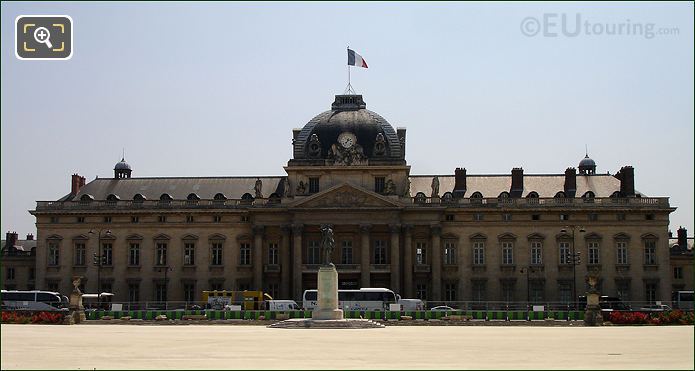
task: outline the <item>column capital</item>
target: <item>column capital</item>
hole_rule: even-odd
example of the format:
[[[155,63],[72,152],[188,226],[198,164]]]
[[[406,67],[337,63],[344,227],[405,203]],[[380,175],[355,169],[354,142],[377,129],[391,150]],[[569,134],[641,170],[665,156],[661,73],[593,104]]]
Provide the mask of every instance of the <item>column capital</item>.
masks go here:
[[[303,230],[304,226],[303,224],[293,224],[292,226],[291,224],[292,232],[296,234],[301,234]]]
[[[372,228],[372,225],[370,224],[362,224],[359,226],[361,234],[362,233],[369,233]]]
[[[406,235],[410,235],[412,232],[414,226],[411,224],[402,224],[402,228]]]
[[[438,236],[442,234],[441,233],[442,229],[441,224],[437,223],[430,225],[431,234],[434,236]]]
[[[259,225],[255,225],[251,227],[254,235],[260,235],[264,234],[265,230],[265,226]]]
[[[292,229],[292,226],[290,225],[282,225],[280,228],[281,231],[283,235],[286,235],[290,233]]]
[[[401,225],[399,224],[390,224],[389,227],[390,232],[393,233],[400,233],[401,229]]]

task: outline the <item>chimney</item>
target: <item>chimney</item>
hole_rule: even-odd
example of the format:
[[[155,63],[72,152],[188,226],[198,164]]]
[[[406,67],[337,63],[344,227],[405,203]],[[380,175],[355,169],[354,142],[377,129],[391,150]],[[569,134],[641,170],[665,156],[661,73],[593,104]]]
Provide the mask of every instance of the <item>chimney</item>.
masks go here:
[[[402,127],[397,127],[397,136],[402,147],[402,153],[403,157],[405,157],[406,143],[406,128]]]
[[[466,168],[455,168],[455,183],[453,193],[453,197],[460,198],[464,197],[467,188],[466,179]]]
[[[85,184],[85,178],[77,174],[73,174],[71,180],[71,193],[72,195],[76,195],[79,191]]]
[[[681,227],[677,230],[678,245],[683,251],[687,250],[687,231],[685,228]]]
[[[634,178],[634,168],[631,166],[623,166],[620,170],[615,176],[616,178],[620,180],[620,191],[623,196],[628,197],[635,197]]]
[[[28,235],[27,233],[26,240],[32,241],[30,240],[34,240],[34,235],[30,233]]]
[[[564,190],[566,196],[571,198],[575,197],[577,185],[576,187],[576,174],[577,176],[576,168],[571,167],[566,169],[565,173]]]
[[[9,230],[6,234],[6,237],[5,250],[9,252],[10,253],[16,252],[16,250],[15,246],[17,245],[18,239],[18,234],[15,232],[9,232]]]
[[[510,192],[510,197],[517,198],[521,197],[523,192],[524,185],[523,184],[523,168],[512,168],[512,176]]]

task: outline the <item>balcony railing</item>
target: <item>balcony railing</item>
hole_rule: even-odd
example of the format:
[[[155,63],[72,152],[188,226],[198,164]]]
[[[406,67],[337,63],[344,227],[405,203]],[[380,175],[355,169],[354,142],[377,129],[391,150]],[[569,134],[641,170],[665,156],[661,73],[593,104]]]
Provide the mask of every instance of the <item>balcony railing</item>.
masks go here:
[[[635,197],[623,198],[619,197],[593,198],[469,198],[411,197],[407,203],[416,206],[426,207],[443,205],[449,207],[470,207],[475,208],[502,207],[506,208],[515,207],[527,207],[531,208],[544,207],[622,207],[628,206],[632,207],[669,208],[669,197]]]

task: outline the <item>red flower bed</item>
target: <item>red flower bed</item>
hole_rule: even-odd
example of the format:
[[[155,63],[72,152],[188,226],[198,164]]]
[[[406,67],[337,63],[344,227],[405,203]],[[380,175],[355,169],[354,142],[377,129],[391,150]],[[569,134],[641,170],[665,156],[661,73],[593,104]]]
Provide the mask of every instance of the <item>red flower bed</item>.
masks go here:
[[[692,312],[685,312],[678,310],[663,312],[655,312],[650,314],[643,312],[621,312],[615,311],[610,313],[609,317],[609,321],[614,324],[641,324],[664,325],[672,325],[676,324],[683,325],[693,325],[695,322],[695,314]]]
[[[1,319],[2,323],[27,324],[27,323],[44,324],[58,324],[62,323],[65,313],[61,312],[49,312],[45,311],[37,312],[11,311],[3,311]]]

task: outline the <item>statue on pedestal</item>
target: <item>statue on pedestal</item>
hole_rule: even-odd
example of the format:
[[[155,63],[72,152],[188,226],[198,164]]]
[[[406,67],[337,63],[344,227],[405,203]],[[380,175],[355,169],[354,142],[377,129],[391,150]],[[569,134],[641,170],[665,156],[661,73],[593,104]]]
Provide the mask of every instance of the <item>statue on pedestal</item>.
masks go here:
[[[335,246],[335,242],[333,230],[331,225],[326,224],[321,226],[322,237],[321,246],[323,253],[323,266],[329,266],[333,265],[331,259],[333,250]]]

